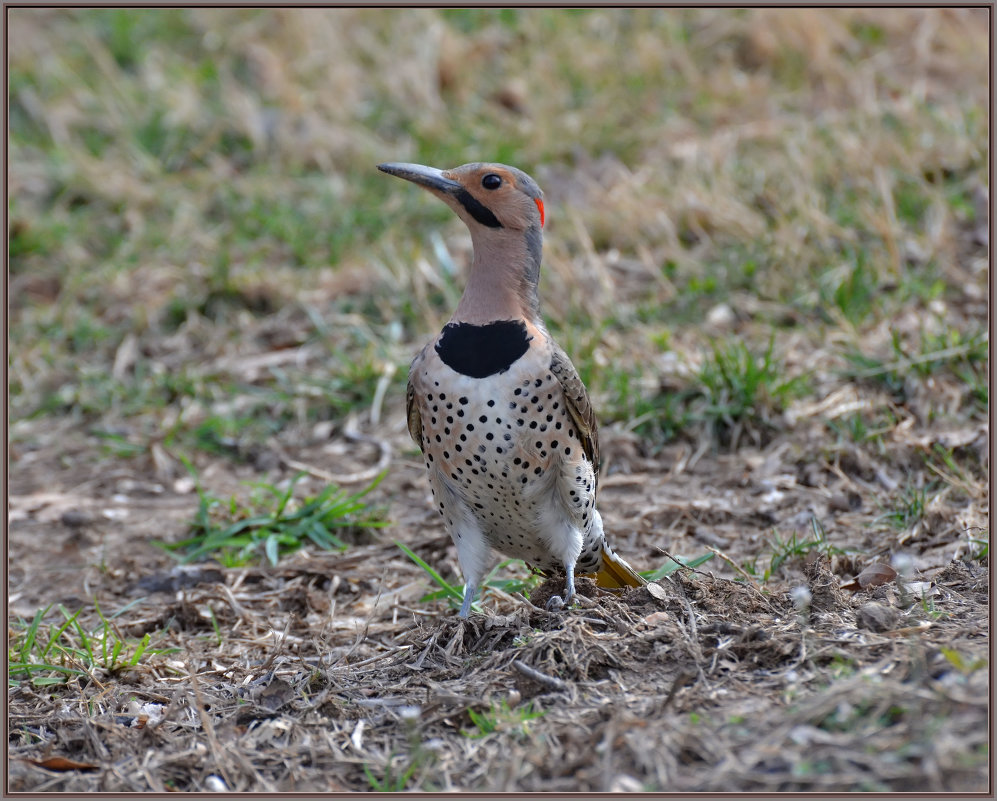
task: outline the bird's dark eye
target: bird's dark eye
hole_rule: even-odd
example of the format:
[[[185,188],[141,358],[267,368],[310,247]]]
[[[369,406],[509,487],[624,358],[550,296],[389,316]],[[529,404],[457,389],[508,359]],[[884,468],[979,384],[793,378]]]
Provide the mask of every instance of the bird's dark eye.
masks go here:
[[[488,173],[482,179],[482,186],[487,189],[492,190],[496,189],[502,185],[502,179],[499,175],[492,173]]]

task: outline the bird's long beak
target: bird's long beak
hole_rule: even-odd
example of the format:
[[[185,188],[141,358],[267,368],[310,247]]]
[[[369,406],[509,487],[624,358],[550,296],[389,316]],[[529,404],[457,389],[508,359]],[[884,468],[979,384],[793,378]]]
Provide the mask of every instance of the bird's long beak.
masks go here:
[[[463,188],[461,184],[445,176],[443,171],[436,168],[410,163],[382,163],[377,166],[380,171],[415,183],[425,188],[446,194],[453,195]]]

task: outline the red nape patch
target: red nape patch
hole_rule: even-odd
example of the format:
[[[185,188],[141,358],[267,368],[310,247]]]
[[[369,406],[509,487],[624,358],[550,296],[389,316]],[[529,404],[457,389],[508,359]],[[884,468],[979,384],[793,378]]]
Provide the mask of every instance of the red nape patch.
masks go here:
[[[538,198],[534,199],[539,211],[541,219],[541,225],[543,228],[545,218],[544,205],[542,200]]]

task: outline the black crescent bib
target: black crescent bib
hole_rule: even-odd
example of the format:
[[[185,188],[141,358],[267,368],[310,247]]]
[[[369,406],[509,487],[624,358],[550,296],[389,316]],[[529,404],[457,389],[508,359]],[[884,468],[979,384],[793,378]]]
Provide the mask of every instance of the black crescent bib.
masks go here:
[[[520,320],[506,320],[478,326],[466,323],[450,323],[443,328],[442,334],[435,348],[443,362],[457,372],[473,378],[483,378],[505,371],[529,349],[530,336],[524,322]]]

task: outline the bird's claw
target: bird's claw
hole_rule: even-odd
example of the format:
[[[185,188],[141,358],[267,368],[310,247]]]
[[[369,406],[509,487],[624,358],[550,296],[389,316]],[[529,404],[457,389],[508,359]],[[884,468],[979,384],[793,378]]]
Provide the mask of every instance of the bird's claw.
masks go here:
[[[550,597],[545,606],[546,611],[560,611],[565,608],[570,604],[571,599],[569,598],[567,602],[560,596],[556,595]]]

